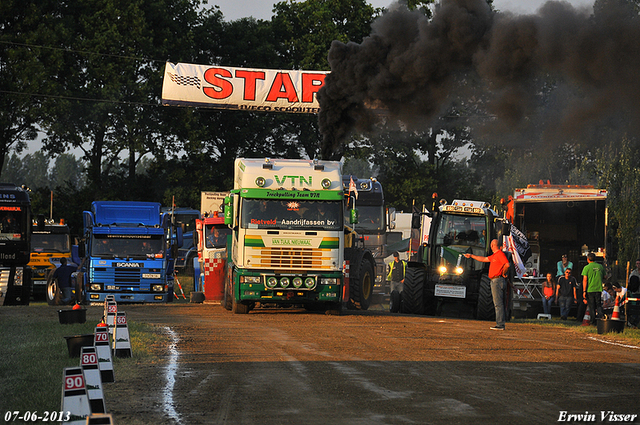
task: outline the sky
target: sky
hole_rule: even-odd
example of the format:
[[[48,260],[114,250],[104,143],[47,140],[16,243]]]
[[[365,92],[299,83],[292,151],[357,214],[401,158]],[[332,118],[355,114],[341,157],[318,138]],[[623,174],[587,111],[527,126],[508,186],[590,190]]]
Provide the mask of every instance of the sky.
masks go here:
[[[278,1],[264,0],[208,0],[208,6],[218,5],[223,13],[226,21],[230,21],[245,17],[251,16],[257,19],[269,20],[272,16],[272,12],[273,4]],[[505,12],[511,12],[517,14],[533,14],[547,0],[494,0],[494,5],[496,9]],[[391,0],[367,0],[367,2],[375,7],[386,7],[393,2]],[[595,0],[566,0],[571,4],[575,6],[592,6]]]

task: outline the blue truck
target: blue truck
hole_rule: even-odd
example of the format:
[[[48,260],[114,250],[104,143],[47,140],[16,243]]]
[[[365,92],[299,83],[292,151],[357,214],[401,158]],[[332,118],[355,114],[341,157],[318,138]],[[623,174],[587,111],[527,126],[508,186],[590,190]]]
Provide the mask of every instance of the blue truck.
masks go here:
[[[117,302],[141,303],[146,302],[171,302],[173,298],[174,270],[174,260],[178,250],[182,243],[182,232],[180,228],[173,228],[169,213],[161,213],[160,203],[144,202],[97,201],[92,203],[91,211],[83,211],[84,236],[80,254],[84,257],[81,271],[77,275],[76,287],[84,288],[84,299],[89,302],[103,302],[107,295],[113,295]]]

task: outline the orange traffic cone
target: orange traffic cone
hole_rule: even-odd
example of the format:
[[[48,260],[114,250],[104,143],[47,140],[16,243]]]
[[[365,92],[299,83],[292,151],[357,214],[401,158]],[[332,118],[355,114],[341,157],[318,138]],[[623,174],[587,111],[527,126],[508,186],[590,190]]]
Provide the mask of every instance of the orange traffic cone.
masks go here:
[[[582,326],[589,326],[590,324],[591,317],[590,316],[589,308],[587,307],[584,317],[583,316]]]
[[[622,320],[620,317],[619,297],[616,297],[613,312],[611,318],[611,320]]]

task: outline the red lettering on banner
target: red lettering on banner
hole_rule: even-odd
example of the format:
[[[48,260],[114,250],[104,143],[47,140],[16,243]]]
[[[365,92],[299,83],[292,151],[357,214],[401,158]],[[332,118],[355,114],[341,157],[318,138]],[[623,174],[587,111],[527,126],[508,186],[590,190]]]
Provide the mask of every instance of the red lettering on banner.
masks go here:
[[[302,103],[312,103],[314,93],[318,92],[324,83],[325,78],[327,74],[312,74],[302,73]]]
[[[210,68],[205,71],[204,76],[204,80],[215,87],[204,87],[203,90],[204,94],[214,99],[223,99],[229,97],[233,92],[233,84],[223,78],[231,78],[232,76],[231,72],[222,68]],[[219,90],[215,89],[216,86]]]
[[[265,101],[274,102],[280,98],[286,98],[290,102],[298,102],[298,96],[295,89],[292,81],[289,74],[285,73],[279,72],[276,76],[272,85],[269,93]]]
[[[245,80],[244,89],[243,99],[249,101],[255,101],[256,91],[256,79],[265,80],[265,72],[237,70],[235,74],[237,78],[242,78]]]

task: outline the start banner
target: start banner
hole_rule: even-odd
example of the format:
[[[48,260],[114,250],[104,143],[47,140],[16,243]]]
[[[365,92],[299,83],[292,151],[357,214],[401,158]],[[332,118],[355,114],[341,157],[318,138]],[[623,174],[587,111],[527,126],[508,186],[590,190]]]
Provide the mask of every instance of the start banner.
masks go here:
[[[318,113],[319,107],[316,95],[329,71],[305,71],[258,69],[228,67],[167,62],[163,79],[162,98],[162,105],[192,106],[241,110],[298,113]]]

